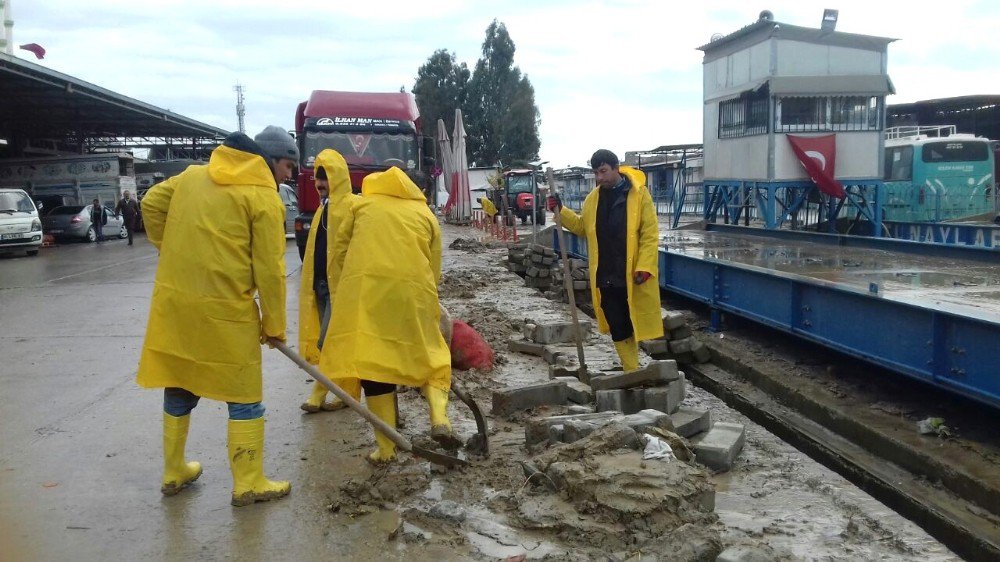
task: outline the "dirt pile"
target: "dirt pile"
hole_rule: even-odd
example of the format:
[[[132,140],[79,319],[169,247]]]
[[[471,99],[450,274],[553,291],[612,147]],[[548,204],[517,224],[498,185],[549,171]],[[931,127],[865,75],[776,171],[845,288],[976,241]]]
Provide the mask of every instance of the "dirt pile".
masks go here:
[[[490,275],[486,270],[475,268],[460,270],[450,270],[443,273],[439,287],[439,297],[443,299],[453,298],[462,299],[473,299],[485,287],[491,283]]]
[[[330,499],[329,510],[335,513],[343,513],[353,517],[365,514],[376,513],[382,509],[389,508],[417,493],[427,489],[431,479],[430,464],[410,462],[405,464],[394,464],[375,470],[366,478],[349,479],[340,486],[337,494]]]
[[[470,253],[483,253],[491,248],[502,247],[500,244],[488,242],[484,243],[474,239],[461,238],[457,238],[449,245],[449,249],[460,250]]]
[[[721,545],[714,512],[714,486],[702,469],[677,460],[642,460],[641,441],[636,432],[624,424],[613,423],[603,427],[583,440],[549,449],[535,457],[534,464],[542,473],[535,481],[546,477],[559,494],[548,493],[549,486],[526,487],[507,496],[506,500],[514,521],[525,529],[553,531],[564,539],[606,551],[649,552],[652,544],[664,542],[693,545],[690,556],[679,559],[714,559]]]

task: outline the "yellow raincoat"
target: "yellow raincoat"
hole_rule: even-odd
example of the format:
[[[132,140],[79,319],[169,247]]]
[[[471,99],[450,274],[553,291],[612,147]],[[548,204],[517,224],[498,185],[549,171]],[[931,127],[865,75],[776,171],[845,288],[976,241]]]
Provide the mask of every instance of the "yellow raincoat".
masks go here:
[[[362,195],[338,231],[330,257],[329,268],[340,267],[340,279],[335,291],[331,291],[332,311],[319,368],[332,379],[353,378],[416,387],[427,384],[449,392],[451,371],[450,352],[439,327],[440,311],[437,289],[441,274],[441,240],[439,223],[427,206],[425,196],[400,169],[394,167],[384,172],[370,174],[363,182]]]
[[[480,201],[482,208],[482,210],[486,213],[488,217],[492,218],[497,215],[498,211],[496,207],[492,201],[485,197],[481,197]]]
[[[320,351],[317,345],[320,329],[319,313],[313,288],[315,239],[322,216],[318,211],[313,218],[302,265],[300,292],[299,325],[299,349],[305,359],[312,364],[318,364],[320,359]],[[352,193],[348,166],[342,155],[331,149],[325,149],[317,157],[315,163],[316,169],[322,167],[326,172],[329,184],[329,195],[327,207],[327,249],[333,248],[334,239],[339,227],[350,213],[353,205],[360,198]],[[335,290],[340,271],[332,271],[329,266],[332,260],[328,260],[328,278],[331,291]]]
[[[655,339],[663,336],[660,298],[658,282],[658,244],[659,236],[656,212],[642,172],[631,167],[621,166],[619,172],[628,177],[631,184],[626,203],[627,225],[627,288],[629,308],[636,341]],[[561,212],[562,225],[569,231],[587,239],[590,280],[593,304],[598,321],[598,328],[603,333],[609,333],[609,328],[601,306],[600,292],[596,284],[598,257],[598,246],[596,228],[596,218],[600,187],[595,187],[583,202],[582,217],[564,206]],[[636,271],[645,271],[653,276],[641,285],[636,285],[631,278]]]
[[[261,343],[267,336],[285,340],[285,261],[284,209],[271,170],[261,157],[221,145],[213,151],[208,165],[193,165],[181,174],[151,188],[143,200],[142,211],[148,238],[160,252],[147,329],[137,376],[138,385],[149,388],[180,387],[202,397],[228,402],[249,403],[262,401]],[[260,306],[253,298],[259,294]]]

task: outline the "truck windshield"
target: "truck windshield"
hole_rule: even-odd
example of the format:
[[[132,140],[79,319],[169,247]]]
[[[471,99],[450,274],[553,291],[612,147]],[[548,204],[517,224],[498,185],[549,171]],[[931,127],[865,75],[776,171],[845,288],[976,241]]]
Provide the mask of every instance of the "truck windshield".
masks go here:
[[[417,168],[417,152],[416,141],[414,135],[381,133],[306,131],[304,140],[303,161],[305,167],[312,167],[318,154],[323,150],[329,148],[336,150],[343,156],[349,165],[362,166],[385,167],[396,166],[405,170]]]
[[[521,176],[510,176],[507,178],[508,186],[508,192],[512,194],[527,193],[532,193],[532,177],[528,175]]]

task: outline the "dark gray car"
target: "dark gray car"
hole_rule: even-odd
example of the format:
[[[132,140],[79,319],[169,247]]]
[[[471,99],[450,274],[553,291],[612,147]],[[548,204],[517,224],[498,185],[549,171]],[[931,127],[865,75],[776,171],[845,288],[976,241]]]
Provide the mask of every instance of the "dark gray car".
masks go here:
[[[97,241],[96,225],[92,225],[90,214],[90,206],[72,205],[74,206],[62,206],[54,208],[43,217],[43,225],[45,234],[51,234],[58,239],[76,239],[91,242]],[[124,219],[115,213],[113,209],[105,207],[107,215],[107,224],[103,226],[103,234],[105,238],[127,238],[128,234],[124,224]]]

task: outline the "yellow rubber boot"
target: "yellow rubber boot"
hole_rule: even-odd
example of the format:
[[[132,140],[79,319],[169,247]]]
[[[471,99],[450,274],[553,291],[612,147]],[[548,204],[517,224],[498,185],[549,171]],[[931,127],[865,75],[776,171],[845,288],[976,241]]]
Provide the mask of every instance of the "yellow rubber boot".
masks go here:
[[[621,361],[623,369],[626,372],[635,370],[639,368],[638,346],[634,336],[623,340],[614,342],[614,345]]]
[[[165,496],[171,496],[178,493],[202,474],[201,464],[195,461],[185,462],[184,457],[185,446],[190,422],[190,414],[184,416],[176,417],[164,412],[163,429],[164,469],[161,491]]]
[[[396,411],[395,392],[365,398],[367,406],[370,411],[391,427],[395,428],[396,422]],[[379,430],[375,430],[375,437],[377,449],[369,455],[368,460],[374,464],[384,464],[394,461],[396,457],[396,445],[389,437]]]
[[[429,406],[431,425],[431,437],[439,444],[447,449],[458,449],[462,444],[461,440],[455,435],[447,415],[447,408],[450,392],[428,385],[422,388],[423,394]]]
[[[264,477],[263,470],[264,418],[251,420],[228,420],[228,451],[233,479],[232,505],[237,507],[249,505],[259,501],[267,501],[285,496],[290,492],[290,483],[285,481],[270,481]]]
[[[325,405],[324,401],[328,391],[325,386],[316,381],[307,400],[299,407],[304,411],[308,413],[315,413],[323,410]]]

